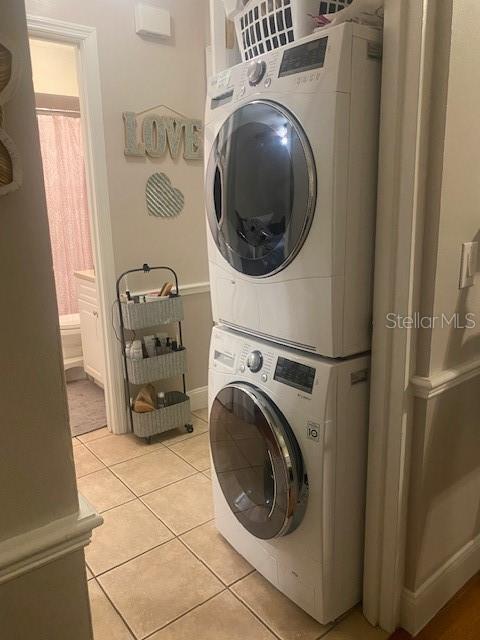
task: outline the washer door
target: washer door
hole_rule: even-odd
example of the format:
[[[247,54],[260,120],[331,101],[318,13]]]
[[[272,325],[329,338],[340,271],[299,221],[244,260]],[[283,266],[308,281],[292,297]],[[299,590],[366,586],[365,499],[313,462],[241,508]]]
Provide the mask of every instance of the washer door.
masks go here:
[[[278,104],[260,100],[246,104],[230,115],[219,131],[210,154],[206,180],[206,197],[209,226],[219,251],[234,269],[246,275],[261,277],[272,275],[286,267],[298,253],[306,238],[311,225],[316,201],[316,175],[314,159],[309,143],[298,122],[291,113]]]
[[[245,383],[232,383],[221,390],[214,400],[210,414],[210,440],[213,462],[218,481],[227,502],[235,516],[250,533],[261,539],[269,539],[286,535],[298,526],[303,516],[307,502],[308,486],[300,449],[291,429],[279,409],[256,388]]]

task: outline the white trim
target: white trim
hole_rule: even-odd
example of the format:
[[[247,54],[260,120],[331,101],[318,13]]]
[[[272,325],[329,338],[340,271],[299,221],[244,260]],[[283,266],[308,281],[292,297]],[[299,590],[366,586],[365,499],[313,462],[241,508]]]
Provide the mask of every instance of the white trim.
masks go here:
[[[85,498],[79,494],[79,508],[77,512],[38,528],[5,540],[0,543],[0,584],[4,583],[86,546],[90,542],[92,530],[103,523],[103,519],[88,502]]]
[[[211,61],[211,73],[214,75],[226,69],[228,65],[226,43],[226,21],[225,8],[222,0],[209,0],[210,31]]]
[[[420,398],[429,399],[439,395],[459,385],[480,375],[480,359],[472,362],[453,368],[436,373],[429,377],[413,376],[411,380],[413,395]]]
[[[182,296],[194,295],[206,293],[210,293],[210,284],[207,280],[202,282],[197,282],[185,284],[180,284],[179,289]],[[132,294],[137,295],[143,295],[149,293],[152,289],[136,289],[131,291]]]
[[[115,286],[116,280],[109,198],[101,90],[96,31],[93,27],[75,24],[49,18],[28,15],[27,20],[28,32],[32,36],[76,44],[79,49],[79,61],[78,67],[81,92],[81,111],[83,116],[87,177],[89,189],[89,206],[91,217],[91,226],[98,292],[98,303],[101,316],[105,362],[104,381],[108,426],[115,433],[124,433],[128,431],[127,417],[124,408],[124,396],[122,364],[120,351],[114,333],[111,320],[112,308],[115,297]]]
[[[193,411],[205,408],[208,406],[208,386],[204,386],[187,391],[187,393],[190,398],[190,407],[192,411]]]
[[[205,281],[203,282],[199,282],[191,283],[183,285],[180,285],[180,295],[190,295],[208,293],[210,292],[210,281]]]
[[[386,0],[385,5],[379,175],[374,304],[374,328],[372,348],[372,373],[369,442],[363,611],[370,622],[392,633],[400,622],[400,604],[404,577],[409,465],[410,421],[412,402],[409,385],[414,358],[415,336],[412,330],[391,330],[386,327],[385,318],[393,309],[409,317],[415,311],[421,260],[421,234],[424,205],[426,136],[430,115],[428,106],[435,20],[435,3],[430,0]]]
[[[83,356],[75,356],[77,357],[64,358],[63,362],[64,364],[64,369],[65,371],[73,368],[83,367]]]
[[[401,618],[403,627],[412,635],[416,635],[457,592],[471,578],[476,574],[480,563],[480,535],[468,543],[452,557],[414,592],[404,588],[402,595]]]

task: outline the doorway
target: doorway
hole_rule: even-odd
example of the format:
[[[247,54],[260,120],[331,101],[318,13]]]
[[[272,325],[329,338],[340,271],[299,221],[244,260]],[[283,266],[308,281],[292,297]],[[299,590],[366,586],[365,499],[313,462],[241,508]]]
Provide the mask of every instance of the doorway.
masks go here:
[[[56,290],[63,358],[72,436],[78,436],[107,426],[106,407],[104,389],[104,352],[98,305],[93,245],[90,224],[89,197],[85,166],[85,148],[82,131],[83,127],[77,66],[78,49],[75,44],[51,41],[46,39],[29,38],[36,107]]]
[[[88,196],[89,219],[95,277],[94,285],[98,309],[90,308],[90,332],[100,336],[103,348],[95,353],[101,353],[103,386],[105,397],[107,424],[109,430],[114,433],[125,433],[129,430],[125,411],[121,354],[112,324],[112,309],[115,299],[115,288],[116,276],[114,260],[109,198],[107,182],[107,168],[96,29],[92,27],[27,14],[27,22],[30,38],[73,46],[75,50],[81,118],[82,139],[84,150],[86,179]],[[82,286],[86,296],[90,295],[88,282],[84,282]],[[88,374],[95,378],[97,366],[93,365]],[[91,363],[94,358],[86,356]]]

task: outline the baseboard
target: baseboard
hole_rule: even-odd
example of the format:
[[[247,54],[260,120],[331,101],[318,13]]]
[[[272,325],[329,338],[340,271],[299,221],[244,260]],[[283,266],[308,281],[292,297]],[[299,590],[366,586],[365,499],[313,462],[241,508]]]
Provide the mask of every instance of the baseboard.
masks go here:
[[[200,409],[206,408],[208,404],[208,387],[204,386],[190,390],[187,392],[190,398],[190,402],[191,410],[194,411]]]
[[[0,585],[88,545],[90,541],[92,530],[103,523],[103,519],[83,497],[79,494],[79,507],[78,511],[63,518],[55,520],[47,525],[2,541],[0,545]]]
[[[417,591],[413,592],[407,589],[403,590],[401,600],[401,626],[414,636],[418,633],[461,588],[471,578],[480,570],[480,535],[467,544],[451,558],[420,587]]]

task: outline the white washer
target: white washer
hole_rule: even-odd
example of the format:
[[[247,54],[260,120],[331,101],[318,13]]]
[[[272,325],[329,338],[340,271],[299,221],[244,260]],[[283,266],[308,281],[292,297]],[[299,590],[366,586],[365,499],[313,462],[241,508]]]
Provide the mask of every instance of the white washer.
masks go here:
[[[329,357],[342,357],[369,350],[370,344],[372,279],[376,193],[381,31],[374,28],[347,23],[320,32],[220,73],[209,81],[205,121],[206,197],[210,278],[214,321],[263,337]]]
[[[216,326],[212,334],[209,375],[209,411],[213,485],[216,526],[233,547],[276,587],[321,623],[329,623],[361,600],[363,555],[368,409],[369,356],[358,356],[344,361],[333,361],[275,345]]]

